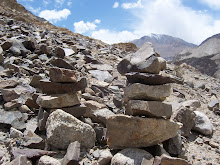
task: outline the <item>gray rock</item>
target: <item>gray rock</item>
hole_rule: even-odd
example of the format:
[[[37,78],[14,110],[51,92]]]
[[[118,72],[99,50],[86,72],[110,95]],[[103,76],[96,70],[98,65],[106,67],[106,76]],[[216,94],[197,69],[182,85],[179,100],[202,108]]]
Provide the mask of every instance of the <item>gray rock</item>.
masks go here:
[[[171,85],[169,84],[161,85],[151,86],[138,83],[134,83],[136,84],[132,84],[126,87],[124,91],[124,97],[125,101],[132,100],[149,100],[158,101],[162,101],[166,99],[166,97],[170,96],[171,92]]]
[[[80,155],[80,143],[76,141],[77,142],[70,143],[67,149],[67,150],[66,154],[62,160],[62,165],[76,165],[80,164],[78,162]]]
[[[148,160],[152,159],[154,157],[151,154],[146,151],[142,149],[132,148],[128,148],[126,149],[125,149],[119,152],[115,155],[114,156],[111,161],[111,165],[141,165],[143,158],[147,159]]]
[[[115,116],[110,116],[107,120],[107,143],[111,149],[120,149],[128,147],[146,147],[154,145],[169,139],[176,136],[179,129],[179,125],[171,121],[162,119],[148,118],[135,117],[124,115],[113,115]]]
[[[40,158],[37,165],[61,165],[60,161],[52,157],[45,155],[41,157]]]
[[[57,58],[52,58],[50,61],[50,62],[52,65],[57,67],[60,68],[70,69],[73,70],[73,66],[69,63],[63,59]]]
[[[119,72],[119,73],[124,74],[128,72],[141,72],[158,74],[162,68],[161,63],[160,63],[156,53],[153,48],[151,43],[145,43],[138,51],[133,54],[128,55],[118,64],[117,68]]]
[[[220,104],[218,99],[214,96],[212,96],[209,103],[208,104],[208,108],[213,111],[216,112],[220,113],[218,112],[220,112],[219,106]]]
[[[10,138],[22,138],[23,137],[23,133],[20,131],[12,127],[10,129]]]
[[[33,132],[29,130],[24,132],[24,137],[22,142],[21,145],[25,147],[37,149],[41,149],[44,150],[45,148],[45,144],[43,139],[39,136]]]
[[[15,159],[9,163],[6,164],[8,165],[32,165],[31,161],[28,160],[26,156],[22,155],[19,156]]]
[[[72,70],[68,69],[61,68],[57,68],[53,67],[55,68],[50,68],[49,74],[50,78],[51,81],[56,82],[77,82],[77,79],[76,72]]]
[[[1,109],[0,110],[0,123],[6,124],[10,124],[10,125],[16,120],[22,120],[22,118],[23,116],[21,112],[17,111],[11,111],[7,112],[9,111],[5,111]]]
[[[104,124],[105,126],[106,124],[107,118],[110,116],[114,115],[114,113],[108,109],[106,108],[102,108],[104,109],[95,110],[92,115],[91,117],[94,122],[99,122]]]
[[[42,109],[44,108],[40,108],[38,114],[38,127],[40,131],[46,130],[46,123],[48,116],[49,118],[49,113],[46,111]]]
[[[193,126],[195,122],[195,113],[191,110],[193,109],[187,108],[189,107],[180,106],[173,114],[171,118],[173,120],[177,122],[179,122],[183,124],[183,126],[179,129],[181,130],[181,134],[182,136],[186,136],[186,137],[190,135],[190,132],[193,127]]]
[[[108,165],[110,162],[113,156],[109,149],[104,149],[106,150],[100,150],[99,154],[101,155],[99,157],[98,160],[99,165]]]
[[[195,120],[195,124],[192,129],[193,130],[201,133],[205,135],[211,135],[213,131],[213,126],[211,122],[207,116],[202,112],[198,111],[194,111],[195,115],[196,115]]]
[[[47,96],[43,95],[39,96],[37,100],[37,104],[44,108],[56,108],[69,107],[80,104],[79,98],[77,94],[78,93],[71,93],[69,94],[59,94],[49,95]]]
[[[188,100],[184,102],[182,102],[182,106],[190,108],[193,108],[195,110],[200,107],[201,107],[201,102],[200,104],[199,100]]]
[[[107,71],[95,70],[90,70],[89,73],[93,75],[92,76],[101,81],[109,82],[109,83],[113,80],[113,76]]]
[[[94,129],[89,125],[82,122],[73,116],[61,110],[57,110],[53,112],[52,112],[48,118],[46,125],[47,139],[48,143],[57,148],[64,149],[66,149],[71,142],[78,141],[83,147],[90,148],[94,146],[95,144],[96,137]]]
[[[171,157],[164,154],[162,156],[158,157],[159,156],[155,157],[155,159],[153,165],[191,165],[190,163],[183,159],[179,158]]]
[[[63,48],[59,47],[58,46],[55,50],[55,56],[59,58],[64,58],[65,56],[65,52]]]
[[[155,117],[163,117],[170,118],[172,114],[172,105],[164,103],[157,101],[149,101],[135,100],[131,100],[125,105],[126,109],[126,112],[124,112],[128,115],[132,115],[134,116],[138,115],[140,116]]]

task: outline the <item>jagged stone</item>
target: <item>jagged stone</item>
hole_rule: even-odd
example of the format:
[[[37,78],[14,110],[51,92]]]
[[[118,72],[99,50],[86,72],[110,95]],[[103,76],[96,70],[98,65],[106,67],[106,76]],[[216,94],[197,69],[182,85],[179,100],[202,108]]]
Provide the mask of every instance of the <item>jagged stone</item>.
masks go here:
[[[96,79],[100,81],[111,82],[113,80],[113,76],[107,71],[95,70],[90,70],[89,73],[93,75],[92,76],[96,78]]]
[[[141,116],[154,117],[161,117],[170,118],[172,114],[172,105],[164,103],[157,101],[149,101],[135,100],[131,100],[125,105],[126,109],[125,114],[130,115],[137,116],[137,115]]]
[[[193,127],[192,130],[199,132],[205,135],[211,135],[213,131],[213,126],[211,122],[207,116],[202,112],[198,111],[194,111],[195,115],[195,122]]]
[[[59,68],[63,68],[73,70],[74,69],[72,65],[63,59],[59,58],[55,59],[57,58],[54,58],[50,60],[50,63],[54,66],[58,67]]]
[[[173,165],[171,164],[176,165],[191,165],[190,163],[185,160],[184,159],[171,157],[163,154],[162,156],[158,157],[159,156],[155,157],[155,159],[153,165]]]
[[[73,93],[69,94],[62,94],[46,95],[48,96],[42,95],[37,98],[37,104],[44,108],[56,108],[69,107],[80,104],[79,98],[77,94],[78,93]]]
[[[141,165],[143,158],[147,159],[148,160],[152,159],[154,157],[151,154],[146,151],[142,149],[132,148],[126,148],[128,149],[124,149],[116,154],[117,155],[114,155],[111,161],[111,165],[125,165],[123,164],[130,165]]]
[[[62,165],[76,165],[80,164],[78,162],[80,155],[80,143],[78,141],[70,143],[67,149],[67,150],[66,154],[62,160]]]
[[[95,144],[96,137],[94,129],[89,125],[82,122],[73,116],[61,110],[57,110],[53,112],[52,112],[48,118],[47,121],[46,125],[47,139],[48,143],[57,148],[64,149],[66,149],[71,142],[78,141],[83,147],[90,148],[94,146]]]
[[[29,130],[24,132],[24,137],[22,142],[21,145],[25,147],[37,149],[42,149],[43,151],[45,147],[45,143],[43,139],[39,136],[33,132]]]
[[[174,83],[183,84],[183,79],[177,78],[179,77],[169,76],[164,76],[156,74],[144,73],[133,72],[129,73],[126,73],[125,76],[126,76],[129,83],[140,83],[148,85],[161,85],[170,83]]]
[[[162,101],[166,99],[166,97],[170,96],[171,92],[171,85],[169,84],[153,86],[146,85],[138,83],[134,83],[126,87],[124,91],[124,97],[125,101],[132,100],[149,100],[158,101]]]
[[[120,149],[128,147],[146,147],[154,145],[176,136],[179,129],[179,125],[171,121],[162,119],[148,118],[135,117],[124,115],[113,115],[115,116],[110,116],[107,120],[107,140],[108,138],[107,144],[108,144],[110,148],[116,149]]]
[[[32,165],[31,161],[28,160],[26,156],[22,155],[18,156],[16,159],[12,160],[9,164],[8,162],[7,165]]]
[[[22,138],[23,137],[23,133],[20,131],[12,127],[10,129],[10,138]]]
[[[61,165],[60,161],[52,157],[45,155],[39,158],[41,159],[38,160],[38,164],[36,165]]]
[[[101,150],[100,153],[100,155],[98,159],[98,163],[101,165],[105,165],[109,164],[113,156],[109,149],[104,149],[106,150]]]
[[[58,46],[55,50],[55,56],[59,58],[64,58],[65,56],[65,52],[63,48],[59,47]]]
[[[61,68],[57,68],[53,67],[55,68],[50,68],[49,74],[50,78],[51,81],[56,82],[77,82],[77,79],[76,72],[72,70]]]
[[[38,114],[38,127],[40,131],[46,130],[46,123],[48,116],[49,118],[49,113],[46,111],[42,109],[44,108],[40,108]]]
[[[5,111],[2,109],[0,109],[0,123],[5,124],[9,124],[11,125],[14,121],[19,120],[21,120],[23,116],[21,112],[17,111]]]
[[[108,109],[106,108],[101,109],[95,110],[91,116],[92,120],[95,122],[104,123],[102,124],[106,125],[107,118],[110,116],[114,115],[114,113]]]

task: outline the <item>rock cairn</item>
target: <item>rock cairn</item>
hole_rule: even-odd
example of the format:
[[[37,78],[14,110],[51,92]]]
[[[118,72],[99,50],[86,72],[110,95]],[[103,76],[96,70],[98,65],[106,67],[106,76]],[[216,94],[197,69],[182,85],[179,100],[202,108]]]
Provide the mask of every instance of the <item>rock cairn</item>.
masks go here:
[[[109,117],[107,123],[107,142],[110,148],[117,149],[132,147],[146,147],[155,145],[176,136],[180,126],[176,123],[169,120],[172,114],[172,105],[163,102],[171,93],[171,85],[168,83],[178,82],[178,80],[174,78],[166,76],[159,75],[160,71],[166,68],[166,61],[160,57],[155,53],[151,44],[147,42],[140,50],[133,54],[126,57],[119,63],[118,68],[119,72],[127,77],[128,82],[128,86],[124,89],[124,103],[126,108],[125,115],[117,115]]]

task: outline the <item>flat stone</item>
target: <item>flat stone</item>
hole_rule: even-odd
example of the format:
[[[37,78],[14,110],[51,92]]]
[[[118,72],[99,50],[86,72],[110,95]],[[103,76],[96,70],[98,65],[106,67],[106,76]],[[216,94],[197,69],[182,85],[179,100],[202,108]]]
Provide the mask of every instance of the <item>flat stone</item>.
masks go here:
[[[7,165],[32,165],[31,161],[28,160],[26,156],[22,155],[18,156],[16,159],[12,160],[9,164],[8,162]]]
[[[211,135],[213,131],[213,126],[211,122],[207,116],[202,112],[198,111],[194,111],[195,115],[195,124],[192,129],[193,130],[199,132],[205,135]]]
[[[61,108],[62,110],[72,115],[77,118],[83,116],[84,116],[88,113],[88,109],[85,105],[81,104],[80,105],[76,105],[71,107]]]
[[[110,116],[107,120],[107,143],[111,149],[120,149],[130,147],[146,147],[154,145],[162,142],[168,139],[176,136],[179,129],[179,125],[169,120],[151,118],[147,118],[135,117],[123,115],[113,115],[115,116]]]
[[[65,52],[63,48],[59,47],[58,46],[55,50],[55,56],[60,58],[64,58],[65,56]]]
[[[112,71],[113,69],[114,68],[110,65],[106,64],[90,64],[90,68],[91,66],[92,70],[96,70],[107,71]]]
[[[10,124],[10,125],[16,120],[21,120],[23,116],[21,112],[17,111],[5,111],[1,109],[0,110],[0,123],[5,124]]]
[[[62,165],[76,165],[80,164],[78,162],[80,155],[80,143],[76,141],[77,142],[74,142],[70,143],[67,149],[67,150],[66,154],[62,160]]]
[[[148,100],[159,101],[163,101],[167,98],[166,97],[170,96],[171,92],[171,85],[169,84],[161,85],[151,86],[138,83],[134,83],[126,87],[124,91],[124,97],[125,101],[132,100]]]
[[[49,62],[54,66],[55,66],[59,68],[71,69],[72,71],[74,69],[72,65],[63,59],[59,58],[54,58]]]
[[[10,138],[22,138],[23,137],[23,133],[20,131],[12,127],[10,129]]]
[[[83,147],[90,148],[94,146],[95,145],[96,135],[94,129],[89,125],[82,122],[73,116],[59,109],[51,113],[47,120],[46,126],[46,130],[47,138],[48,143],[57,148],[64,149],[66,149],[71,142],[78,141]]]
[[[50,68],[49,74],[50,78],[51,81],[56,82],[77,82],[77,79],[76,72],[73,70],[61,68],[57,68],[53,67],[55,68]]]
[[[109,82],[111,82],[113,80],[113,76],[107,71],[95,70],[90,70],[89,73],[92,74],[93,77],[100,81]]]
[[[131,100],[125,105],[126,109],[125,113],[128,115],[132,115],[135,116],[140,115],[138,116],[156,117],[161,117],[170,118],[172,114],[172,105],[164,103],[157,101],[149,101],[135,100]]]
[[[44,149],[45,147],[45,143],[43,139],[39,136],[33,132],[29,130],[27,131],[25,131],[24,134],[23,140],[21,144],[21,146],[22,146],[34,149]]]
[[[69,107],[80,104],[79,98],[77,94],[76,93],[72,93],[70,94],[59,94],[49,95],[47,96],[43,95],[39,96],[37,100],[37,104],[44,108],[56,108]]]
[[[60,161],[52,157],[45,155],[41,157],[40,158],[37,165],[61,165]]]
[[[190,163],[183,159],[179,158],[171,157],[164,154],[163,155],[159,157],[157,155],[155,158],[153,165],[191,165]]]
[[[134,72],[130,72],[132,73],[126,73],[125,76],[126,76],[129,83],[141,83],[147,85],[161,85],[170,83],[174,83],[183,84],[183,79],[177,78],[179,77],[171,76],[172,75],[168,76],[164,76],[156,74],[144,73]]]
[[[146,151],[142,149],[134,148],[126,148],[128,149],[124,149],[116,154],[117,155],[114,155],[111,161],[111,165],[141,165],[143,158],[144,158],[149,160],[153,158],[153,156],[151,154]]]
[[[16,109],[22,106],[22,103],[19,102],[18,99],[15,99],[11,101],[4,104],[4,109],[7,110],[11,110],[15,109],[18,110]]]
[[[19,82],[15,80],[0,80],[0,89],[9,88],[13,88],[18,85]]]
[[[108,109],[106,108],[102,108],[104,109],[95,110],[92,115],[91,117],[94,122],[104,123],[102,124],[106,125],[107,119],[108,117],[114,115],[114,113]]]
[[[43,93],[50,94],[57,94],[72,93],[77,91],[84,90],[87,86],[87,82],[85,78],[83,78],[79,81],[74,83],[60,83],[52,82],[48,80],[40,80],[40,87],[39,87],[42,91]]]

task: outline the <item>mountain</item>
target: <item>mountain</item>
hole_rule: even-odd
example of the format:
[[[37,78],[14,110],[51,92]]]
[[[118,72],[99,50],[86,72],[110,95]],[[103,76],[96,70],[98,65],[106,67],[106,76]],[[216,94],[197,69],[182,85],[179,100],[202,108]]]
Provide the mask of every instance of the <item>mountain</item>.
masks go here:
[[[176,57],[175,55],[174,61],[176,64],[185,63],[186,63],[194,67],[203,73],[216,78],[220,78],[220,34],[216,34],[211,37],[208,38],[200,44],[200,46],[196,48],[183,50],[184,51],[180,52]]]
[[[131,42],[135,44],[139,47],[140,47],[146,42],[150,42],[153,44],[155,51],[159,53],[161,56],[162,57],[166,59],[171,59],[178,53],[185,49],[190,48],[196,47],[196,45],[187,42],[179,38],[172,37],[172,36],[161,34],[152,34],[148,36],[144,36],[139,39],[138,39],[131,41]]]

